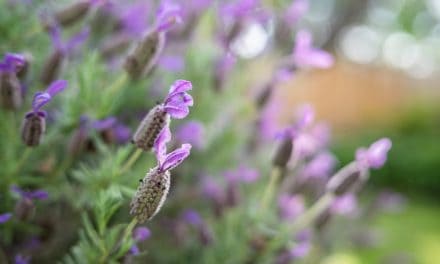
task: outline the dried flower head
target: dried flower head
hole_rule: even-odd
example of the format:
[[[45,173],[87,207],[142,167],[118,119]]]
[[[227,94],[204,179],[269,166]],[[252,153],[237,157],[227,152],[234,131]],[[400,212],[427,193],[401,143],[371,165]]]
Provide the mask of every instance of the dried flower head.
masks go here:
[[[177,80],[171,87],[168,95],[165,99],[163,103],[156,106],[152,109],[149,112],[144,118],[133,136],[132,142],[139,148],[148,151],[153,147],[156,140],[163,129],[168,126],[171,118],[181,119],[187,116],[189,112],[189,106],[193,106],[193,98],[186,92],[192,89],[192,85],[191,82],[184,80]]]
[[[45,121],[46,117],[46,112],[41,110],[42,107],[51,101],[54,96],[66,88],[68,82],[64,80],[59,80],[54,82],[43,92],[37,92],[34,96],[32,104],[32,110],[26,114],[22,124],[21,132],[21,136],[23,141],[26,145],[31,147],[39,145],[44,134],[45,133],[46,125]]]

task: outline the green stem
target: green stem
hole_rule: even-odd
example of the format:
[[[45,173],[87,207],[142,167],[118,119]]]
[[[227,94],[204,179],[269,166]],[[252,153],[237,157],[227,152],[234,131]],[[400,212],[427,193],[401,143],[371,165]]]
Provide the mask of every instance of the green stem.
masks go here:
[[[113,95],[119,91],[127,81],[128,79],[128,78],[127,74],[123,73],[117,80],[113,82],[113,83],[108,89],[110,95]]]
[[[305,212],[296,219],[289,228],[293,233],[302,229],[310,224],[326,210],[327,210],[335,198],[334,194],[329,192],[325,194],[318,200]]]
[[[13,175],[16,175],[19,171],[20,169],[27,160],[29,157],[32,150],[32,148],[28,147],[26,147],[25,151],[24,151],[16,165],[14,170]]]
[[[281,169],[278,167],[273,167],[271,171],[269,182],[264,192],[261,202],[261,214],[264,214],[269,204],[272,200],[273,198],[274,192],[278,183],[279,179],[281,175]]]
[[[142,149],[137,148],[136,150],[127,161],[124,165],[120,171],[120,174],[122,174],[128,171],[138,159],[142,153]]]

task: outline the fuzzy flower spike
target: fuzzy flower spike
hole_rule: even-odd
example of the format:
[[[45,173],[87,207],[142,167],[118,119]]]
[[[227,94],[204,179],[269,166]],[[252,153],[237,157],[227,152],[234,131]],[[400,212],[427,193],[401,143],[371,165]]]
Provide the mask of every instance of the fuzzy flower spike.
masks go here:
[[[168,95],[165,99],[163,103],[158,105],[151,109],[147,115],[144,118],[133,136],[132,142],[139,148],[149,152],[154,145],[156,140],[163,129],[169,125],[170,118],[181,119],[187,116],[189,112],[189,106],[193,106],[193,99],[187,92],[193,88],[191,82],[184,80],[177,80],[171,87]]]
[[[11,53],[7,53],[4,57],[3,61],[0,62],[0,103],[1,107],[7,109],[11,110],[18,109],[22,104],[23,98],[21,85],[17,76],[18,72],[25,67],[26,61],[23,55]]]
[[[156,141],[154,147],[157,160],[157,166],[150,170],[141,181],[136,193],[130,204],[131,208],[130,213],[136,217],[139,223],[145,222],[156,215],[165,201],[170,187],[170,171],[180,164],[189,156],[191,148],[191,144],[184,144],[179,148],[166,155],[166,143],[171,140],[171,135],[168,125],[161,132]]]
[[[126,71],[132,79],[137,79],[142,76],[148,75],[156,66],[165,45],[165,34],[176,24],[181,23],[181,10],[179,6],[170,4],[162,4],[157,12],[156,21],[154,25],[135,46],[126,58],[124,65]]]
[[[77,47],[85,41],[89,34],[89,30],[87,28],[81,31],[70,38],[67,42],[63,43],[61,36],[61,28],[57,25],[52,25],[49,32],[51,37],[54,48],[50,56],[46,60],[43,66],[42,71],[40,78],[42,83],[48,85],[56,79],[61,71],[66,57],[70,53]]]
[[[41,110],[42,107],[51,101],[54,96],[66,88],[67,84],[67,80],[57,80],[50,85],[44,92],[37,92],[34,96],[32,104],[32,111],[28,112],[25,116],[22,126],[21,131],[22,140],[26,145],[31,147],[39,145],[46,128],[45,121],[46,116],[46,112]]]

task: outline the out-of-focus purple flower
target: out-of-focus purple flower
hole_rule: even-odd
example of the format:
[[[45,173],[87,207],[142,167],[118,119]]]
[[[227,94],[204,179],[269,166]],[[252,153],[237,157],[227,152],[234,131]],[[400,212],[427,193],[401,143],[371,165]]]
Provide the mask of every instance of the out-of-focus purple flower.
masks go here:
[[[0,63],[0,72],[16,73],[22,69],[26,64],[26,60],[24,56],[25,55],[14,53],[6,53],[3,59]]]
[[[135,242],[131,248],[130,249],[130,253],[133,255],[137,255],[141,252],[140,251],[136,243],[144,241],[150,238],[151,234],[151,232],[148,228],[144,227],[138,227],[133,231],[133,235],[132,235]]]
[[[29,264],[30,262],[30,257],[28,256],[24,256],[20,254],[19,254],[15,256],[14,263],[17,264]]]
[[[228,52],[226,53],[220,57],[218,59],[214,64],[214,72],[213,76],[214,80],[214,87],[216,91],[220,91],[223,89],[225,81],[233,69],[236,64],[236,58],[230,53]]]
[[[11,191],[19,195],[23,198],[25,198],[33,200],[46,200],[48,197],[48,192],[43,190],[27,191],[22,190],[22,189],[15,185],[14,185],[12,186],[11,187]]]
[[[406,201],[405,197],[401,194],[388,190],[384,191],[383,191],[378,195],[377,200],[377,204],[380,208],[381,209],[386,212],[398,212],[402,210],[405,207]]]
[[[178,127],[175,133],[175,136],[178,141],[182,143],[185,142],[190,144],[196,148],[201,150],[204,146],[205,141],[204,140],[204,135],[205,133],[203,124],[197,121],[189,121]]]
[[[310,32],[304,30],[300,30],[296,36],[295,45],[292,56],[293,62],[297,67],[302,68],[320,68],[324,69],[328,68],[332,66],[334,62],[332,55],[322,50],[312,47],[312,36]]]
[[[188,209],[183,212],[182,217],[184,221],[191,225],[196,226],[196,227],[201,225],[202,223],[202,219],[199,213],[196,211],[192,209]]]
[[[118,6],[115,8],[113,10],[115,14],[120,20],[123,27],[123,31],[129,35],[135,37],[142,33],[146,30],[148,19],[151,9],[151,4],[148,2],[138,2],[128,6],[125,2],[123,6]]]
[[[173,3],[169,1],[162,1],[157,12],[156,29],[159,32],[164,32],[170,29],[173,25],[182,23],[182,8],[180,5]]]
[[[224,196],[224,192],[223,189],[212,177],[208,176],[204,176],[202,179],[201,184],[201,189],[203,196],[210,199],[217,200],[223,200]]]
[[[310,129],[306,131],[302,131],[295,139],[294,150],[294,154],[297,158],[301,158],[308,157],[316,153],[326,147],[329,141],[330,135],[330,129],[326,124],[322,123],[318,123]]]
[[[305,208],[304,205],[304,200],[302,196],[298,195],[291,195],[283,194],[279,197],[278,202],[279,212],[281,219],[286,220],[286,221],[291,220],[295,218],[303,212]]]
[[[34,113],[36,113],[40,112],[41,107],[42,107],[51,101],[55,95],[62,91],[66,88],[68,84],[66,80],[58,80],[53,82],[52,82],[46,90],[42,92],[39,92],[35,93],[32,104],[32,108]]]
[[[181,72],[183,71],[185,66],[185,62],[182,56],[174,56],[168,55],[170,56],[163,56],[159,59],[158,66],[163,69],[170,72]]]
[[[131,136],[131,131],[128,127],[123,124],[115,117],[110,117],[92,122],[91,127],[95,129],[99,132],[103,133],[104,140],[107,143],[114,143],[123,144],[129,141]]]
[[[57,51],[65,55],[66,54],[70,52],[70,53],[77,47],[83,43],[87,38],[89,35],[90,31],[87,27],[78,33],[74,35],[68,40],[64,43],[61,37],[61,29],[58,25],[54,25],[50,27],[50,31],[49,32],[52,39],[52,42],[56,51]]]
[[[133,239],[137,242],[141,242],[146,240],[150,238],[151,234],[151,231],[146,227],[137,227],[133,232]]]
[[[385,163],[387,159],[387,152],[392,148],[392,143],[390,139],[386,138],[382,138],[371,144],[368,149],[363,148],[359,148],[356,152],[356,159],[358,166],[362,169],[367,169],[371,168],[378,169],[382,167]]]
[[[12,216],[12,213],[2,213],[4,214],[0,214],[0,224],[2,224],[8,221],[9,221]]]
[[[290,254],[293,259],[305,258],[304,257],[309,253],[311,245],[311,234],[310,230],[302,230],[296,235],[296,239],[297,243],[295,246],[290,249]]]
[[[331,153],[327,152],[322,152],[317,155],[310,161],[306,164],[301,173],[304,177],[309,178],[327,178],[333,170],[336,163],[336,158]]]
[[[270,141],[278,136],[281,129],[281,125],[277,121],[277,117],[279,114],[280,106],[277,100],[271,99],[262,110],[260,116],[258,123],[259,134],[263,140]]]
[[[298,107],[295,113],[296,119],[295,123],[289,127],[280,132],[278,136],[281,138],[287,138],[296,139],[301,132],[313,123],[315,115],[315,114],[314,110],[312,106],[308,104],[305,104]]]
[[[357,199],[355,195],[351,193],[349,193],[344,195],[337,198],[332,204],[330,209],[332,213],[345,216],[354,216],[357,212]]]
[[[299,19],[301,19],[308,10],[309,8],[309,4],[308,0],[294,0],[289,6],[283,15],[283,19],[286,24],[289,25],[293,25],[297,23]]]
[[[225,177],[228,181],[229,182],[234,182],[238,183],[239,182],[250,183],[254,182],[258,179],[260,175],[258,171],[255,169],[242,164],[235,169],[233,170],[229,170],[224,173]]]

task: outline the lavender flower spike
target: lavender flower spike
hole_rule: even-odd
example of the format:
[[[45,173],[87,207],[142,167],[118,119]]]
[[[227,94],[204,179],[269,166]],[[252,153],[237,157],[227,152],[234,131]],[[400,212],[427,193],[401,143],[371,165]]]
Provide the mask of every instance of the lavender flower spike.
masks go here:
[[[14,211],[14,215],[19,219],[23,221],[27,221],[32,218],[35,212],[35,207],[34,200],[44,200],[48,198],[48,194],[46,191],[42,190],[29,191],[25,191],[21,189],[17,186],[13,185],[10,190],[20,196],[20,200],[16,203]]]
[[[126,58],[124,65],[124,68],[131,78],[136,79],[144,75],[148,75],[153,70],[157,64],[160,56],[162,53],[165,43],[165,35],[167,31],[171,29],[173,25],[181,22],[181,11],[179,6],[168,4],[162,4],[157,13],[156,22],[152,29],[149,30],[129,54]]]
[[[158,212],[165,201],[170,187],[170,170],[175,168],[189,156],[191,147],[189,144],[184,144],[179,148],[168,154],[166,154],[166,144],[171,138],[171,134],[167,125],[162,131],[155,142],[155,149],[158,165],[149,171],[145,177],[141,181],[137,191],[130,205],[131,207],[130,213],[136,217],[139,222],[144,222],[152,218]]]
[[[57,25],[52,25],[49,32],[53,42],[54,49],[51,54],[46,60],[43,66],[42,72],[40,78],[41,82],[47,85],[57,78],[63,66],[66,57],[69,52],[71,53],[73,49],[85,41],[89,34],[89,30],[87,28],[81,31],[70,38],[67,42],[63,43],[61,36],[61,28]]]
[[[0,62],[0,103],[1,107],[6,109],[13,110],[18,109],[22,105],[23,99],[23,94],[22,87],[18,78],[17,75],[26,65],[26,61],[23,55],[11,53],[7,53],[4,57],[3,61]]]
[[[184,80],[177,80],[171,87],[168,95],[165,99],[163,103],[156,106],[149,111],[149,112],[144,118],[133,136],[132,142],[139,148],[148,151],[154,146],[156,140],[161,132],[169,123],[171,118],[181,119],[187,116],[189,112],[189,106],[193,106],[193,98],[186,92],[192,89],[192,85],[191,82]]]
[[[32,110],[26,114],[22,124],[21,132],[21,136],[23,141],[26,145],[31,147],[39,145],[46,128],[45,121],[46,116],[46,112],[41,110],[42,107],[51,101],[54,96],[66,88],[68,82],[64,80],[57,80],[50,85],[44,92],[37,92],[34,96],[32,104]]]

